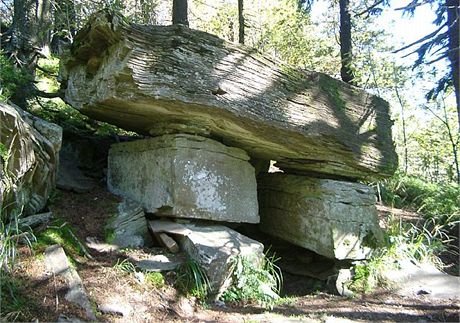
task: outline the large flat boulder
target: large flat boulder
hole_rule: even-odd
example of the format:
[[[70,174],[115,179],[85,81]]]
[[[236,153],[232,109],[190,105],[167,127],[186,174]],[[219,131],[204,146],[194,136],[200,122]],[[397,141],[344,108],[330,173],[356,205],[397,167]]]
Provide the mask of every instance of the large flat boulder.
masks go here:
[[[249,157],[243,150],[226,146],[216,141],[199,136],[179,135],[166,135],[150,139],[114,144],[110,150],[108,164],[108,186],[110,191],[141,203],[145,211],[163,216],[186,218],[198,218],[218,221],[259,223],[256,182],[254,169],[248,161]]]
[[[391,175],[397,167],[397,159],[391,136],[391,124],[388,103],[371,94],[321,73],[297,70],[288,66],[277,64],[242,45],[230,44],[215,36],[181,26],[142,26],[128,23],[119,15],[104,10],[91,17],[85,27],[79,31],[69,52],[62,62],[61,73],[66,102],[86,115],[147,135],[183,132],[221,138],[229,145],[244,149],[254,158],[277,161],[278,166],[285,169],[353,178]]]
[[[44,208],[52,190],[55,186],[57,169],[59,160],[59,152],[62,140],[62,128],[54,124],[47,122],[28,113],[16,106],[0,103],[0,206],[4,212],[8,213],[14,209],[23,211],[22,215],[29,215],[37,213]]]
[[[152,232],[164,232],[174,235],[183,249],[189,257],[196,261],[206,273],[208,277],[210,285],[211,293],[218,296],[227,288],[231,282],[229,279],[231,275],[231,261],[233,257],[240,256],[245,257],[251,261],[255,266],[260,265],[263,255],[264,246],[259,242],[251,239],[227,227],[220,225],[210,225],[194,223],[190,223],[182,224],[169,221],[159,220],[149,221]]]
[[[365,185],[356,183],[276,173],[277,174],[267,174],[259,177],[258,185],[261,221],[260,226],[263,231],[299,246],[306,248],[329,258],[344,259],[365,259],[376,246],[382,242],[383,236],[378,223],[375,196],[372,189]]]

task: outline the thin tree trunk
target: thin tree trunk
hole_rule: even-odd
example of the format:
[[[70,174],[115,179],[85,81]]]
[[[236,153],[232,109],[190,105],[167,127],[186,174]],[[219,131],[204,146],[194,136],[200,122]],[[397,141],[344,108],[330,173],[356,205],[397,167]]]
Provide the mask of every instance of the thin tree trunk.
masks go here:
[[[238,0],[238,11],[239,29],[239,43],[244,44],[245,28],[244,24],[243,5],[243,1],[245,0]]]
[[[50,45],[51,43],[52,19],[51,21],[52,13],[52,8],[50,0],[36,0],[37,6],[36,14],[37,24],[37,44],[40,48],[43,54],[47,56],[51,53]]]
[[[447,17],[449,41],[448,47],[449,51],[449,55],[448,55],[451,65],[451,70],[456,98],[457,109],[457,113],[459,126],[459,134],[460,132],[460,101],[459,64],[460,64],[459,57],[459,28],[460,10],[459,8],[460,4],[460,0],[446,0],[447,12]]]
[[[188,7],[187,0],[173,0],[172,17],[172,23],[175,24],[182,24],[184,25],[189,26],[188,17]]]
[[[340,42],[341,64],[341,77],[343,81],[347,83],[354,84],[354,77],[353,72],[351,68],[352,58],[352,52],[351,29],[351,17],[349,9],[350,0],[339,0],[340,10]]]
[[[458,156],[458,146],[460,135],[457,135],[457,140],[454,140],[454,136],[450,127],[445,102],[443,97],[443,106],[444,118],[445,122],[444,123],[447,129],[450,142],[454,159],[454,163],[456,168],[456,172],[457,182],[460,186],[460,168]]]
[[[394,87],[396,95],[401,107],[401,112],[403,136],[404,154],[404,171],[407,175],[408,169],[408,154],[407,141],[406,128],[405,111],[404,104],[401,97],[400,96],[399,91],[397,86],[395,84],[395,87]]]

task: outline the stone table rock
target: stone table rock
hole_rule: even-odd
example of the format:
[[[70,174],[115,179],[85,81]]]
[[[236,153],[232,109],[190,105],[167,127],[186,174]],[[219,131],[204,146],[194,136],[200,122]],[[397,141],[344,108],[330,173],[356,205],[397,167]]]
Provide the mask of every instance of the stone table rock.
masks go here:
[[[272,235],[313,251],[328,258],[345,259],[364,259],[383,239],[383,234],[378,224],[377,213],[375,205],[375,196],[372,189],[365,185],[357,183],[315,178],[277,173],[260,176],[258,184],[261,221],[261,230]]]
[[[72,268],[62,247],[58,245],[52,245],[45,249],[45,262],[48,269],[51,272],[55,275],[60,275],[67,281],[68,290],[65,297],[68,301],[78,305],[86,311],[87,318],[90,320],[95,321],[96,317],[92,309],[91,304],[87,296],[81,279],[75,269]]]
[[[391,136],[391,124],[388,103],[375,96],[321,73],[299,70],[283,65],[278,65],[245,46],[228,43],[218,37],[178,25],[168,26],[144,26],[127,23],[123,17],[108,11],[101,11],[91,17],[87,23],[78,33],[68,53],[62,60],[61,76],[66,102],[86,115],[147,135],[160,135],[166,133],[185,133],[200,134],[222,139],[229,145],[242,148],[253,157],[264,160],[275,160],[281,168],[354,178],[391,175],[397,167],[397,158]]]
[[[148,221],[151,228],[157,228],[158,232],[164,231],[164,232],[177,235],[177,240],[184,251],[201,266],[208,276],[210,282],[211,294],[220,295],[228,286],[231,267],[231,258],[237,256],[242,256],[246,257],[256,265],[260,264],[263,254],[264,247],[261,243],[251,239],[225,226],[217,225],[193,224],[194,223],[183,224],[165,221],[159,220]]]
[[[248,155],[240,149],[226,146],[216,141],[203,137],[184,134],[176,134],[129,142],[114,144],[109,152],[108,171],[108,187],[111,192],[140,202],[146,211],[163,216],[173,217],[206,219],[218,221],[259,223],[256,182],[254,169],[248,161]]]
[[[23,215],[36,214],[44,208],[52,190],[55,186],[56,175],[62,138],[62,129],[58,126],[40,119],[22,110],[18,107],[0,102],[0,207],[8,212],[14,209],[23,209]]]

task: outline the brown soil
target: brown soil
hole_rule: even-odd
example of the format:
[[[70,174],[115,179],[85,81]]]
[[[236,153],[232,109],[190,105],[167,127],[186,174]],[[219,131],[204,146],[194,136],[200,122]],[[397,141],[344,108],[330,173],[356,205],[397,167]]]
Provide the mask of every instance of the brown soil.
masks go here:
[[[129,256],[129,250],[123,254],[109,253],[99,254],[92,251],[93,259],[79,258],[76,267],[95,310],[99,304],[113,303],[130,307],[134,310],[127,316],[96,312],[98,320],[114,322],[169,322],[173,321],[206,322],[270,322],[301,321],[324,322],[333,319],[360,321],[438,321],[459,322],[460,303],[447,300],[431,301],[422,294],[416,298],[404,298],[383,290],[353,298],[342,297],[321,292],[307,292],[315,289],[315,283],[299,276],[285,275],[285,284],[288,288],[284,304],[276,306],[270,310],[264,309],[256,305],[234,306],[200,305],[178,294],[172,286],[175,274],[166,275],[166,282],[164,286],[154,286],[148,282],[140,283],[134,274],[122,271],[114,267],[118,260]],[[20,248],[21,260],[13,273],[20,281],[19,293],[27,305],[21,308],[16,320],[33,321],[56,321],[60,313],[69,317],[85,318],[84,313],[80,308],[67,302],[64,297],[66,291],[64,282],[48,273],[39,252],[33,254],[26,248]],[[51,207],[55,215],[70,224],[74,229],[76,235],[83,241],[89,236],[104,240],[104,225],[115,210],[118,199],[100,187],[90,193],[80,194],[61,192]],[[288,294],[296,289],[295,297],[291,297],[294,293]],[[150,249],[144,252],[157,252]],[[134,251],[138,254],[144,251]]]

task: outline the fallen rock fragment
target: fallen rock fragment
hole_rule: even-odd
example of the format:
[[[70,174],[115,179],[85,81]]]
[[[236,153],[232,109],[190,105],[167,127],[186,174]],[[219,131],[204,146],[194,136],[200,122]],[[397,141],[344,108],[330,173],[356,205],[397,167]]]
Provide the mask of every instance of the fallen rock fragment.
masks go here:
[[[121,302],[114,302],[110,303],[106,303],[98,305],[97,307],[100,312],[107,314],[112,314],[124,316],[124,317],[129,316],[133,309],[130,305],[119,303]]]
[[[182,134],[176,135],[165,135],[155,138],[115,144],[111,148],[109,152],[108,169],[108,187],[111,192],[131,199],[140,203],[146,212],[154,213],[160,216],[180,218],[195,218],[219,221],[259,223],[255,170],[248,161],[249,157],[246,152],[240,149],[226,146],[214,140],[198,136]]]
[[[64,251],[60,245],[54,245],[47,247],[44,254],[45,256],[45,262],[47,269],[55,275],[60,275],[67,281],[68,290],[65,296],[66,300],[75,304],[84,309],[89,320],[96,320],[96,317],[92,309],[91,304],[87,296],[81,279],[75,269],[71,268],[70,264]]]
[[[131,247],[137,248],[142,247],[151,241],[148,231],[148,226],[142,206],[138,203],[129,199],[125,199],[120,203],[118,204],[117,213],[111,218],[106,226],[106,230],[110,233],[107,242],[120,248]]]
[[[169,224],[163,220],[148,221],[151,228],[156,228],[170,234],[176,234],[179,244],[189,257],[196,261],[207,274],[210,284],[211,293],[215,295],[220,295],[228,286],[227,278],[230,276],[231,258],[237,256],[245,256],[257,266],[260,262],[263,256],[263,251],[264,247],[261,243],[244,236],[233,230],[222,225],[182,224],[170,222]]]
[[[172,253],[176,253],[179,252],[179,247],[175,240],[166,234],[164,233],[156,233],[155,236],[157,238],[161,245],[165,247],[168,251]]]
[[[142,270],[146,272],[157,272],[172,271],[178,268],[182,264],[186,261],[186,256],[183,254],[175,254],[173,255],[154,255],[150,257],[139,260],[132,259],[136,266]]]

